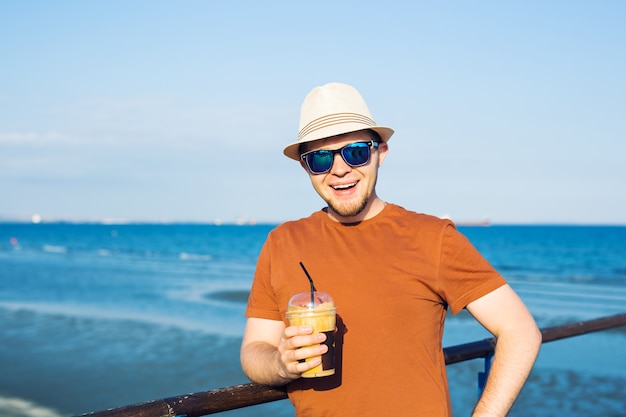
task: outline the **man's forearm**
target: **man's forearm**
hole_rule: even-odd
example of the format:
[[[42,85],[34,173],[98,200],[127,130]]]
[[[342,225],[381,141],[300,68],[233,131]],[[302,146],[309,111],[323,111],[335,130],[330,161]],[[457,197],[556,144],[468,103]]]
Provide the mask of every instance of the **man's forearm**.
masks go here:
[[[283,385],[291,381],[290,378],[285,377],[280,360],[280,354],[277,348],[268,343],[259,341],[249,343],[241,348],[241,360],[242,368],[246,375],[254,382],[261,384],[276,386]]]
[[[475,408],[473,416],[496,416],[501,417],[507,414],[521,390],[531,370],[537,356],[541,343],[541,334],[537,328],[529,325],[527,331],[523,332],[518,331],[514,336],[502,335],[498,340],[496,347],[494,359],[484,391]]]

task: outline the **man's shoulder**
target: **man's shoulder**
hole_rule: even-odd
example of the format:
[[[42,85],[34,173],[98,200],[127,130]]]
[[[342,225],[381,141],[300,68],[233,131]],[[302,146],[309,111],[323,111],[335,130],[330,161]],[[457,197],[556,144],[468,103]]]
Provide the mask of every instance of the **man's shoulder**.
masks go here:
[[[399,205],[393,204],[389,204],[390,209],[390,217],[396,221],[409,224],[416,226],[423,227],[444,228],[450,225],[454,227],[454,223],[450,220],[446,218],[441,218],[430,214],[422,213],[406,209]]]

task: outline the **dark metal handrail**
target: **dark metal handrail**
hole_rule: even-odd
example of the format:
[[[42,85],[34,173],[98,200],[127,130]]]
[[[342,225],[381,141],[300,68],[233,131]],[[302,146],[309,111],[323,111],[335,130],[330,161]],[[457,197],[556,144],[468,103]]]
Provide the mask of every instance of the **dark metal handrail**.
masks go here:
[[[135,404],[107,410],[83,414],[82,417],[173,417],[177,416],[198,417],[279,400],[287,398],[286,387],[272,387],[251,383],[172,397]],[[626,325],[626,312],[622,314],[541,329],[543,343],[618,327]],[[493,353],[495,346],[495,337],[473,342],[444,348],[445,361],[447,365],[469,360],[487,357]]]

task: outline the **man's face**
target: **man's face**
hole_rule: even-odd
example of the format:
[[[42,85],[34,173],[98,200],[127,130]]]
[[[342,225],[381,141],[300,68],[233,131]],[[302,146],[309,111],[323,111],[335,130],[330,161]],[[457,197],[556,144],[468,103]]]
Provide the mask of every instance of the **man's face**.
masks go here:
[[[328,205],[330,214],[334,219],[343,223],[357,222],[371,217],[378,212],[372,212],[372,207],[377,199],[375,188],[378,170],[384,159],[388,149],[386,143],[380,142],[378,149],[370,146],[371,156],[369,163],[363,166],[353,168],[344,161],[340,154],[335,154],[333,166],[328,173],[315,175],[308,172],[303,161],[300,162],[309,175],[314,189]],[[335,150],[355,142],[366,142],[371,140],[370,132],[365,131],[358,131],[347,134],[312,142],[306,151],[321,150]]]

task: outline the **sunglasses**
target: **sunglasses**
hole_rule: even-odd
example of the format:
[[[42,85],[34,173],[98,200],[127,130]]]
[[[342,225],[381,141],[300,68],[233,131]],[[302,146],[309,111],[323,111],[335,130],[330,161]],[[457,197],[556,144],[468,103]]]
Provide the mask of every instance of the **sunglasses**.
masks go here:
[[[315,175],[327,173],[331,170],[334,163],[334,157],[338,152],[346,164],[353,168],[363,166],[369,163],[371,155],[370,146],[378,147],[379,143],[373,140],[368,142],[356,142],[335,150],[317,150],[306,152],[301,155],[301,159],[305,161],[307,167],[310,173]]]

